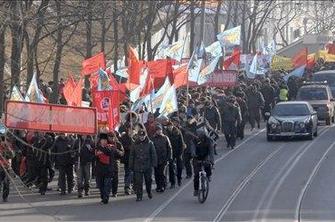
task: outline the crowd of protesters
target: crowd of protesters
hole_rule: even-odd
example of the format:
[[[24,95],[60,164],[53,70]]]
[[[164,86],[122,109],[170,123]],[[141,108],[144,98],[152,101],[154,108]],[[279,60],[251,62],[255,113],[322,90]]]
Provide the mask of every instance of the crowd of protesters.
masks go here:
[[[278,101],[286,101],[294,99],[298,90],[304,78],[291,78],[285,83],[280,72],[272,73],[271,77],[263,77],[250,80],[240,77],[237,86],[229,89],[223,89],[212,87],[200,87],[178,90],[178,112],[174,112],[167,117],[159,117],[157,113],[148,113],[148,120],[144,123],[139,114],[130,110],[131,102],[127,100],[122,103],[120,109],[125,115],[119,128],[115,131],[104,129],[95,137],[83,135],[60,134],[22,131],[23,130],[10,131],[1,137],[0,146],[0,182],[3,188],[3,200],[7,202],[9,191],[9,168],[12,168],[16,175],[29,187],[37,186],[41,195],[45,195],[48,190],[48,184],[54,179],[55,171],[58,171],[58,184],[60,195],[65,195],[74,192],[75,187],[79,199],[90,194],[91,179],[95,178],[97,186],[100,190],[101,202],[107,205],[111,192],[113,197],[118,197],[119,171],[124,169],[124,193],[128,195],[135,193],[137,201],[141,201],[143,197],[143,182],[149,199],[153,198],[152,187],[153,183],[152,179],[154,175],[155,183],[155,191],[160,194],[167,189],[182,185],[183,181],[193,177],[194,183],[194,195],[198,195],[199,183],[199,173],[203,163],[207,178],[211,180],[214,157],[217,153],[218,148],[216,143],[220,133],[224,134],[227,148],[234,149],[237,139],[243,140],[246,125],[250,124],[250,131],[261,127],[261,121],[266,121],[266,115]],[[142,107],[141,112],[146,111],[146,107]]]

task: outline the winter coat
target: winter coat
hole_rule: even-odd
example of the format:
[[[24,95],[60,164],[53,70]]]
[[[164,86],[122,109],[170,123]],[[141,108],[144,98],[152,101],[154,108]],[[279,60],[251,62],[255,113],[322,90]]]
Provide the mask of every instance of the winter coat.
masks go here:
[[[129,158],[130,154],[131,146],[134,142],[132,138],[133,137],[130,137],[128,133],[124,132],[121,136],[120,141],[122,143],[124,150],[124,155],[121,160],[122,163],[126,165],[130,164],[129,163]]]
[[[171,131],[167,130],[166,129],[165,135],[167,135],[171,143],[173,153],[173,157],[177,157],[182,155],[184,150],[184,147],[185,145],[183,136],[181,132],[178,128],[174,127],[173,127]]]
[[[54,157],[55,165],[58,166],[65,166],[73,163],[72,153],[74,152],[73,147],[74,144],[72,140],[67,137],[63,138],[62,137],[58,137],[55,141],[52,148],[52,152],[55,153]]]
[[[118,164],[117,160],[121,158],[124,154],[123,150],[117,148],[117,146],[115,145],[108,144],[107,146],[103,147],[99,144],[95,150],[95,154],[97,158],[96,165],[96,175],[99,177],[112,177],[116,174],[118,173]]]
[[[262,107],[264,107],[264,103],[265,103],[263,96],[260,92],[256,91],[251,91],[249,95],[248,96],[248,106],[249,112],[254,112],[258,110]]]
[[[274,102],[275,98],[275,91],[273,87],[269,84],[266,84],[261,88],[261,92],[264,98],[265,102],[265,103],[270,104],[272,104]]]
[[[155,148],[153,143],[147,137],[144,141],[136,140],[134,144],[131,146],[129,160],[129,166],[132,171],[139,172],[144,172],[152,168],[157,166],[157,156]]]
[[[159,135],[155,134],[152,139],[152,141],[154,144],[157,156],[157,163],[160,164],[164,164],[172,158],[171,153],[172,155],[172,149],[169,138],[167,136],[163,135]]]
[[[219,111],[215,106],[210,106],[212,107],[205,107],[204,110],[204,118],[206,119],[213,129],[218,129],[219,131],[221,127],[220,122],[221,124],[221,117]]]
[[[223,107],[221,111],[222,121],[222,123],[223,127],[225,123],[230,122],[230,123],[232,122],[236,124],[241,121],[241,113],[239,107],[234,104],[230,103],[227,102],[224,107]]]
[[[86,138],[88,139],[82,140],[84,139],[77,139],[74,146],[74,149],[78,151],[78,156],[80,160],[80,165],[85,165],[88,163],[92,162],[94,158],[94,144],[93,140]]]

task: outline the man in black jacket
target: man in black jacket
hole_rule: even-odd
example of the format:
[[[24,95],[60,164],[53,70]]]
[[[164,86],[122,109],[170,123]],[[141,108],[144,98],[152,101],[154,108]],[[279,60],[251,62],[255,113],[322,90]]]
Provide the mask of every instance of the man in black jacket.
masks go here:
[[[68,193],[71,193],[73,189],[74,185],[73,164],[73,158],[72,158],[74,150],[73,151],[74,144],[72,140],[67,137],[62,133],[56,139],[53,146],[52,150],[54,154],[55,166],[59,171],[59,186],[61,190],[61,195],[65,195],[66,193],[66,181],[67,183],[67,187]]]
[[[172,190],[175,186],[176,180],[176,176],[177,178],[178,186],[181,186],[182,173],[183,167],[183,163],[182,158],[183,152],[186,147],[185,143],[184,142],[183,136],[180,130],[171,123],[173,122],[168,122],[166,131],[165,135],[167,135],[171,143],[172,149],[172,158],[169,162],[169,178],[171,185]]]
[[[90,176],[91,168],[91,163],[94,157],[94,144],[93,140],[90,136],[82,135],[84,136],[78,135],[78,137],[75,143],[74,148],[78,153],[77,161],[76,166],[77,164],[77,180],[78,194],[78,198],[82,197],[83,190],[85,190],[85,196],[89,196],[89,191],[91,175]]]
[[[131,192],[133,177],[133,172],[130,170],[129,165],[129,158],[131,145],[134,143],[132,136],[133,132],[133,129],[130,127],[126,129],[126,132],[123,132],[120,139],[124,149],[124,155],[121,161],[124,165],[124,185],[125,194],[130,196]]]
[[[134,172],[134,182],[135,192],[137,196],[136,201],[142,201],[143,193],[143,177],[145,181],[146,190],[148,194],[149,199],[152,199],[152,194],[151,190],[152,182],[152,169],[157,166],[157,156],[156,151],[153,144],[149,139],[144,130],[139,130],[136,136],[135,142],[133,143],[131,147],[129,161],[129,165],[130,169]]]
[[[171,158],[172,149],[171,146],[169,138],[163,134],[162,126],[160,124],[156,125],[156,131],[152,139],[153,144],[154,143],[157,155],[157,167],[155,167],[155,179],[157,187],[156,186],[156,191],[159,192],[164,192],[166,188],[166,177],[164,173],[167,165],[167,163]]]

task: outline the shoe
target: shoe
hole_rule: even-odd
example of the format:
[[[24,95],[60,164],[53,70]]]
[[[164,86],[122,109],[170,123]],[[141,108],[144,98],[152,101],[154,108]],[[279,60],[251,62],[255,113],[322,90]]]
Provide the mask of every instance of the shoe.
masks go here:
[[[117,194],[112,194],[112,197],[115,198],[117,197]]]
[[[137,197],[136,201],[138,201],[136,202],[142,201],[142,197]]]
[[[175,185],[173,183],[170,187],[170,189],[174,189],[175,187]]]
[[[78,198],[82,198],[83,196],[80,192],[78,195]]]
[[[129,189],[125,189],[125,195],[130,195],[131,193]]]
[[[148,198],[151,199],[153,198],[151,191],[149,194],[148,192]]]
[[[104,204],[108,204],[108,200],[106,199],[105,199],[101,202]]]
[[[194,190],[193,196],[198,196],[199,191],[198,190]]]
[[[66,195],[66,192],[65,191],[61,191],[60,195],[62,196]]]

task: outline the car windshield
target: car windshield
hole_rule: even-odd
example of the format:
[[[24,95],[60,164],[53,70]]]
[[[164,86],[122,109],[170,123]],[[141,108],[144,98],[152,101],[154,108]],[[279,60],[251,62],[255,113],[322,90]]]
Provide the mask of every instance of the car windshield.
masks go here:
[[[298,92],[297,99],[300,100],[306,101],[313,100],[328,100],[328,98],[326,88],[300,88],[300,89]]]
[[[275,116],[303,116],[310,115],[310,112],[306,104],[279,104],[275,106],[275,107],[272,114]]]
[[[330,73],[318,74],[314,74],[312,78],[313,81],[319,81],[317,82],[321,81],[319,82],[327,81],[327,82],[331,87],[334,86],[335,86],[335,71],[334,73]]]

